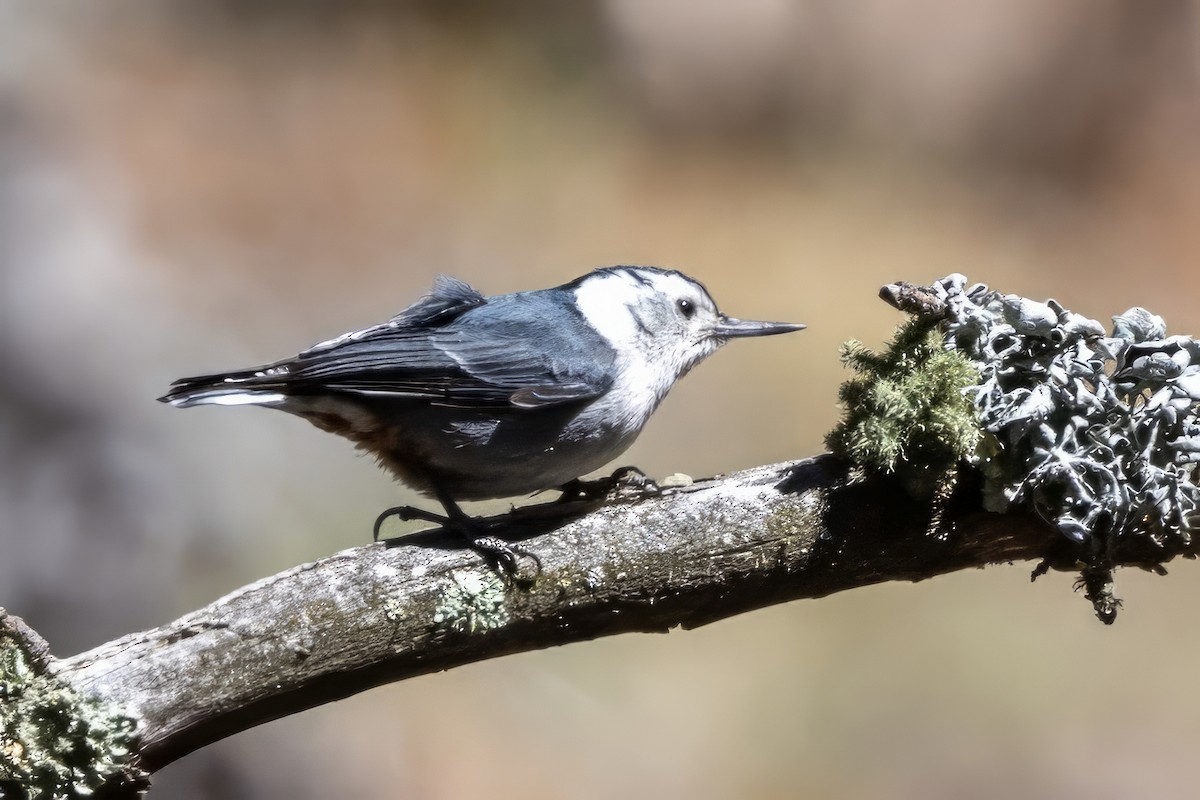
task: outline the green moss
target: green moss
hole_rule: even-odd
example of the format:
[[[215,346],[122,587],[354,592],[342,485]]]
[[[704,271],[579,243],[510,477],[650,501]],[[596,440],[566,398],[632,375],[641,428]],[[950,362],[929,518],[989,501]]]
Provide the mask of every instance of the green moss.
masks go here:
[[[5,796],[6,787],[23,793],[14,795],[44,798],[72,798],[88,796],[108,781],[132,778],[139,773],[133,766],[136,739],[134,720],[59,682],[53,676],[37,674],[25,651],[10,637],[0,634],[0,796]]]
[[[825,439],[832,452],[869,471],[898,475],[913,494],[927,497],[935,492],[962,459],[973,455],[983,436],[973,407],[963,390],[978,383],[979,371],[957,351],[947,350],[938,324],[917,317],[900,326],[886,349],[877,354],[854,340],[842,346],[842,360],[859,374],[842,385],[839,395],[845,410],[845,418]]]

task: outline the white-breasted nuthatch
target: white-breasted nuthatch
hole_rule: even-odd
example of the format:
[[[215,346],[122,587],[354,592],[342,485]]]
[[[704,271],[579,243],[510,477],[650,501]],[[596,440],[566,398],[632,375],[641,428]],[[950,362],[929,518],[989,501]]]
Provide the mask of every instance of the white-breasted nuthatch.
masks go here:
[[[475,548],[512,563],[513,551],[480,531],[478,524],[459,509],[457,501],[507,497],[561,486],[612,461],[630,446],[674,382],[731,338],[780,334],[805,328],[799,324],[737,320],[721,314],[704,286],[678,271],[649,267],[620,266],[599,269],[555,288],[486,297],[456,278],[439,277],[432,292],[387,322],[322,342],[289,359],[248,370],[180,379],[161,400],[181,408],[206,404],[267,406],[298,415],[324,430],[344,436],[375,457],[401,481],[442,502],[449,519],[406,507],[385,512],[442,522],[461,531]]]

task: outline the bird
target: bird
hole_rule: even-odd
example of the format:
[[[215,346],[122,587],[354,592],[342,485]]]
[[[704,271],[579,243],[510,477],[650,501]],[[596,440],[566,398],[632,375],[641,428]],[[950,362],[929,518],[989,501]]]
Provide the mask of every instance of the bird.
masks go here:
[[[804,329],[804,324],[739,320],[722,313],[703,284],[677,270],[646,266],[601,267],[557,287],[489,296],[450,276],[438,276],[431,291],[388,321],[318,343],[290,358],[249,369],[178,379],[159,400],[176,407],[250,405],[282,410],[345,438],[372,455],[401,482],[441,503],[445,517],[408,505],[387,510],[376,522],[375,535],[387,515],[431,521],[462,533],[471,549],[512,566],[523,553],[489,534],[484,523],[462,511],[458,502],[517,496],[563,487],[619,457],[633,442],[677,380],[731,339],[781,334]]]

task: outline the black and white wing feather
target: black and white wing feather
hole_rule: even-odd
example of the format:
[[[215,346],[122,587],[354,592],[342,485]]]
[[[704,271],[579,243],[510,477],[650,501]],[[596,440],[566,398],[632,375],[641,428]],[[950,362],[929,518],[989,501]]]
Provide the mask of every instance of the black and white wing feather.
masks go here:
[[[610,345],[586,325],[571,306],[544,292],[519,293],[489,300],[463,282],[441,276],[431,293],[387,322],[319,343],[293,358],[243,372],[181,379],[162,400],[181,407],[208,403],[280,405],[289,397],[336,393],[364,398],[409,398],[439,405],[474,408],[503,407],[533,409],[593,399],[609,388],[615,355]]]

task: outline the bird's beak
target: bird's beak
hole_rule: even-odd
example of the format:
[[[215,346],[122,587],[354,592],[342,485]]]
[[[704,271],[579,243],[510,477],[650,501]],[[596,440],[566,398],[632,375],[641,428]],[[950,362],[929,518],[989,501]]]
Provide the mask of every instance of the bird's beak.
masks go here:
[[[712,329],[712,335],[717,338],[754,337],[781,334],[801,330],[807,327],[803,324],[741,320],[721,315],[719,321]]]

